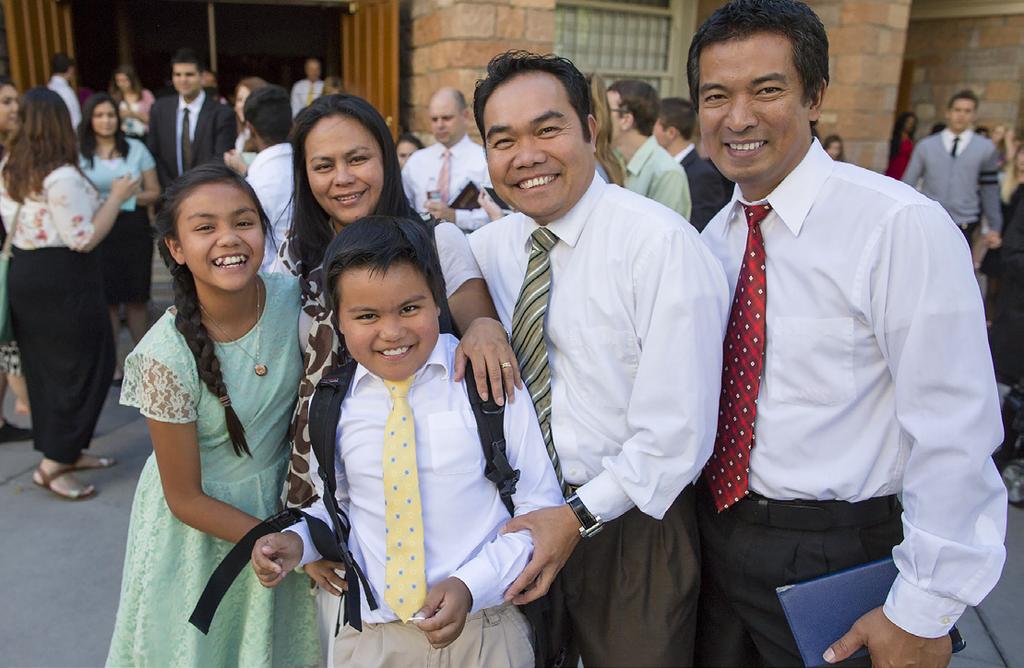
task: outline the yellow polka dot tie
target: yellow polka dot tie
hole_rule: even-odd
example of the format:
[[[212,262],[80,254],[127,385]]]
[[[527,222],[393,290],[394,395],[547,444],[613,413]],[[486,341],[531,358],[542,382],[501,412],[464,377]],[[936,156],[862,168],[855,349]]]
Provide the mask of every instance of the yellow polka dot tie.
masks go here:
[[[385,600],[402,621],[407,620],[422,608],[426,593],[422,508],[418,478],[413,414],[407,398],[413,378],[402,381],[385,381],[394,404],[385,426],[383,452],[383,477],[386,521],[386,583]]]

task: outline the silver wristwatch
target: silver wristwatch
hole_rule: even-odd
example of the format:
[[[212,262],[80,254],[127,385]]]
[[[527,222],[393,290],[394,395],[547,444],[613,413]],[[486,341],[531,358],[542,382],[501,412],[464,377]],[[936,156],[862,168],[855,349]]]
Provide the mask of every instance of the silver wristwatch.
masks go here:
[[[592,514],[586,507],[575,492],[567,498],[566,502],[574,513],[580,523],[579,534],[584,538],[588,538],[594,536],[602,530],[604,525],[600,517]]]

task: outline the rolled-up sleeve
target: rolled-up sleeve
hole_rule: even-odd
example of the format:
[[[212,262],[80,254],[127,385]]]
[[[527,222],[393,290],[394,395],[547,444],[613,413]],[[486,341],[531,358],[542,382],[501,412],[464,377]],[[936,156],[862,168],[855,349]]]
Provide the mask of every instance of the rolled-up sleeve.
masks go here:
[[[698,477],[712,451],[716,429],[722,365],[722,345],[729,306],[729,291],[721,265],[694,232],[673,228],[660,239],[647,241],[634,266],[633,289],[636,299],[636,332],[641,342],[639,362],[625,414],[631,434],[617,455],[602,458],[602,471],[578,490],[577,494],[590,511],[608,522],[634,507],[660,520],[681,491]]]
[[[977,605],[997,582],[1005,559],[1006,492],[990,455],[1003,438],[999,405],[988,345],[981,297],[964,237],[937,203],[906,206],[881,228],[878,252],[863,290],[874,331],[894,380],[896,415],[908,446],[902,489],[904,540],[892,552],[900,573],[883,607],[886,617],[905,630],[921,637],[939,637],[946,633],[968,605]]]

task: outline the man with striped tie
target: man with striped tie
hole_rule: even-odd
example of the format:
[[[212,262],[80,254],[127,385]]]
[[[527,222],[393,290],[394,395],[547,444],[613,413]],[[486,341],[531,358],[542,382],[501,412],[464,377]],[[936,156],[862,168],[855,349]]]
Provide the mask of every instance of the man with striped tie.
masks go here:
[[[693,486],[712,449],[728,296],[722,268],[682,217],[656,202],[603,181],[595,172],[594,140],[596,127],[585,77],[566,59],[511,51],[490,61],[487,77],[477,85],[473,111],[485,145],[491,179],[500,196],[519,211],[476,232],[469,238],[503,324],[508,328],[550,457],[566,496],[566,504],[519,516],[508,523],[506,531],[529,529],[536,545],[531,561],[505,595],[515,603],[530,602],[551,589],[557,632],[570,637],[586,665],[685,665],[691,663],[699,574]]]

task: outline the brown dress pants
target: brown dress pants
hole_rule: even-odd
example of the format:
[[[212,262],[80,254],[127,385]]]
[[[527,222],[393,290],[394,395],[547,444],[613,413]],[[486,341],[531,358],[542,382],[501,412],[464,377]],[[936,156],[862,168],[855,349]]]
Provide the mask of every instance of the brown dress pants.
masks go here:
[[[550,592],[555,634],[567,639],[570,655],[565,665],[576,668],[578,652],[587,668],[620,666],[632,668],[692,666],[699,580],[699,546],[696,522],[694,489],[691,485],[683,491],[660,522],[635,508],[607,524],[598,535],[580,542],[555,581]]]

